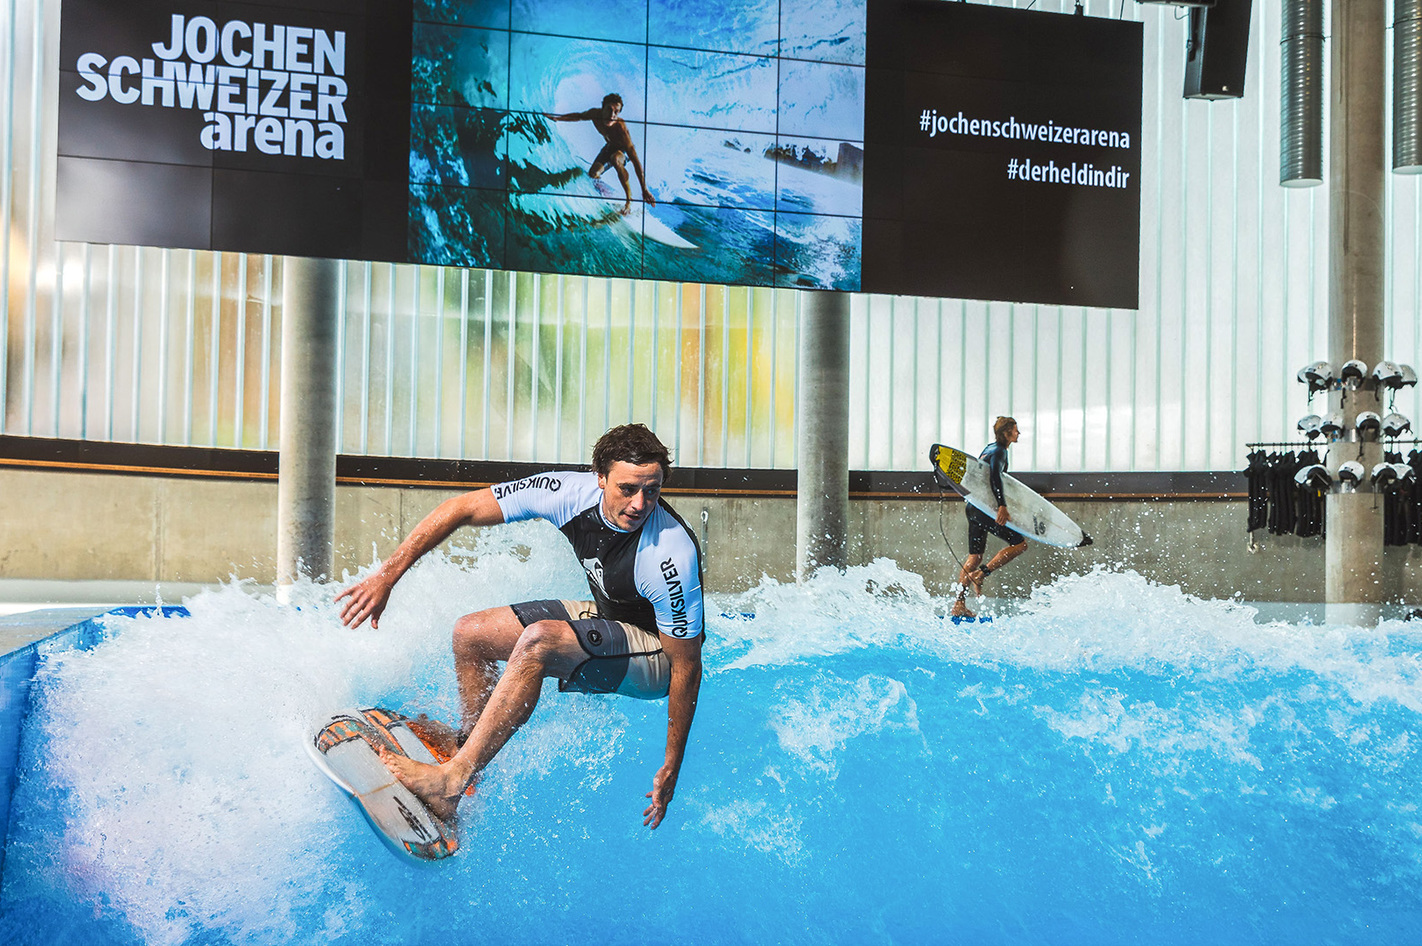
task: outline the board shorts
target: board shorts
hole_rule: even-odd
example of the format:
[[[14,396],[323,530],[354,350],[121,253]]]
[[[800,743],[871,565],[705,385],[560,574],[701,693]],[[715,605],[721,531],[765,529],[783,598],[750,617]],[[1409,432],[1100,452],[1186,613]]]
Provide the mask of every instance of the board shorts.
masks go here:
[[[625,167],[626,156],[623,148],[609,143],[603,147],[589,167],[593,168],[615,166],[620,168]]]
[[[968,523],[968,554],[981,556],[985,552],[987,537],[989,533],[1001,539],[1011,546],[1025,543],[1026,539],[1019,533],[1005,525],[999,525],[994,517],[988,515],[973,505],[965,503],[965,513]]]
[[[511,605],[512,610],[524,627],[541,620],[554,620],[570,623],[587,658],[558,683],[563,692],[612,693],[643,699],[659,699],[668,696],[670,679],[670,661],[662,647],[659,635],[631,624],[599,618],[594,601],[542,600]]]

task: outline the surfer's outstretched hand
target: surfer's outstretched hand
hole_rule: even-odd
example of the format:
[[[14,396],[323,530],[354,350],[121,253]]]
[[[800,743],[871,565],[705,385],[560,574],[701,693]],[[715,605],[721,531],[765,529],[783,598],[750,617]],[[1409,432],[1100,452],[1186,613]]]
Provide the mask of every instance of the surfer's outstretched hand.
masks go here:
[[[369,617],[372,628],[378,629],[378,622],[387,604],[394,582],[387,577],[383,565],[364,579],[340,592],[334,599],[338,602],[347,599],[341,606],[340,616],[342,624],[351,628],[357,628]]]
[[[644,811],[644,826],[656,829],[665,816],[667,807],[673,798],[678,775],[670,766],[664,765],[655,775],[653,790],[644,796],[653,800]]]

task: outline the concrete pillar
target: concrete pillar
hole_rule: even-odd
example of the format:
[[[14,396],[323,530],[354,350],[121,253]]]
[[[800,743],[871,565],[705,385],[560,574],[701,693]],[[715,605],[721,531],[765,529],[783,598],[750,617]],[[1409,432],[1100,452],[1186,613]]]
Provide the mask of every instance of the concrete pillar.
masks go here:
[[[1336,369],[1350,359],[1361,359],[1371,369],[1382,357],[1384,302],[1384,201],[1385,5],[1377,0],[1333,0],[1331,33],[1330,224],[1329,357]],[[1383,575],[1382,505],[1369,490],[1363,494],[1329,494],[1326,505],[1327,520],[1325,598],[1329,620],[1374,622],[1381,611],[1380,605],[1396,592]],[[1367,471],[1382,458],[1379,445],[1357,443],[1353,423],[1358,411],[1377,408],[1372,391],[1331,393],[1330,408],[1342,411],[1347,438],[1330,446],[1327,465],[1334,473],[1342,462],[1359,458]]]
[[[799,362],[800,377],[797,401],[797,452],[798,456],[796,570],[797,580],[803,580],[822,565],[843,569],[847,566],[848,512],[848,488],[849,295],[845,293],[821,291],[802,292]]]
[[[291,584],[301,577],[331,578],[333,565],[336,440],[336,355],[339,269],[337,261],[287,257],[283,263],[280,436],[278,507],[277,582],[279,599],[285,600]]]

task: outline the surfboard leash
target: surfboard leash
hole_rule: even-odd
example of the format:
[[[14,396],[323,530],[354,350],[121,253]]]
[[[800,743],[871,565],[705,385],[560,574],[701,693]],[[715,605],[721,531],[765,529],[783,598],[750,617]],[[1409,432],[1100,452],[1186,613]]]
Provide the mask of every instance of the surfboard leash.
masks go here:
[[[945,490],[941,484],[936,484],[939,492],[940,532],[951,555],[960,568],[960,573],[964,566],[963,561],[958,557],[949,540],[944,519],[946,505]]]

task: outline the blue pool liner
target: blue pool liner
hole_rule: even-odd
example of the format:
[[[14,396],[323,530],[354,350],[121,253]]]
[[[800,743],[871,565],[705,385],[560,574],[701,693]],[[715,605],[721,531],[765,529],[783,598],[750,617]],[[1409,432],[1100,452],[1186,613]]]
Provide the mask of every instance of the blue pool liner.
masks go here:
[[[0,878],[4,874],[6,844],[8,840],[12,799],[19,780],[19,755],[24,726],[32,705],[31,684],[39,666],[49,655],[76,649],[87,650],[108,639],[113,632],[108,623],[109,618],[162,617],[187,617],[189,612],[183,606],[130,606],[114,608],[0,656]]]

